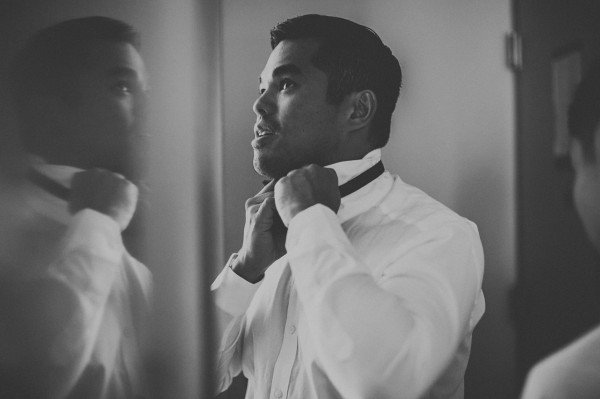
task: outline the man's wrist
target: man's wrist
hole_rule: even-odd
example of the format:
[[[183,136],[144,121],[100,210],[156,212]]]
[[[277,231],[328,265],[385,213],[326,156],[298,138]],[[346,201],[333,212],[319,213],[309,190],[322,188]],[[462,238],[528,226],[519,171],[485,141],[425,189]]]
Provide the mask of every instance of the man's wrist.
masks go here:
[[[288,227],[292,220],[299,214],[307,209],[308,209],[315,205],[317,203],[314,203],[309,205],[305,204],[297,204],[290,206],[289,210],[286,213],[286,219],[288,219],[284,221],[284,226]]]
[[[264,272],[257,272],[253,270],[247,266],[247,262],[243,256],[238,255],[231,259],[229,266],[235,274],[249,282],[254,284],[262,280],[264,276]]]

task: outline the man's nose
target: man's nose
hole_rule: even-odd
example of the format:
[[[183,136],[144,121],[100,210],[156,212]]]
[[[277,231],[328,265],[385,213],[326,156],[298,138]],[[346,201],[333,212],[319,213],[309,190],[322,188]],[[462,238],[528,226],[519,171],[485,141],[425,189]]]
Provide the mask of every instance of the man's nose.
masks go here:
[[[272,96],[268,90],[264,90],[255,101],[253,105],[253,110],[257,116],[265,116],[273,113],[274,107]]]

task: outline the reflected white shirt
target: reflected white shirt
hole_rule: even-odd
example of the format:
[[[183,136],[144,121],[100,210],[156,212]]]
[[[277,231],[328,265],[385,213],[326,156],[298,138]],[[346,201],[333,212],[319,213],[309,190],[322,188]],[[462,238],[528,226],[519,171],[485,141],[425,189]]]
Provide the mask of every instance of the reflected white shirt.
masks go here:
[[[337,215],[324,205],[316,205],[297,214],[290,223],[286,239],[287,254],[271,265],[261,282],[253,285],[238,276],[227,266],[212,285],[219,321],[218,373],[220,391],[226,389],[235,375],[242,371],[249,381],[246,398],[462,398],[464,374],[469,356],[472,331],[484,312],[484,301],[481,289],[483,270],[483,253],[476,226],[387,171],[374,181],[343,199]],[[336,171],[340,185],[380,161],[381,151],[376,149],[360,160],[343,162],[329,166]]]
[[[21,193],[22,201],[22,222],[15,234],[14,248],[2,251],[2,257],[18,262],[21,277],[15,283],[27,285],[33,283],[38,287],[51,287],[57,298],[68,298],[68,301],[55,306],[55,312],[46,317],[50,320],[67,320],[53,339],[45,338],[47,344],[40,353],[22,356],[28,350],[15,345],[9,347],[15,331],[2,340],[0,352],[11,354],[0,361],[5,371],[15,367],[26,367],[32,370],[31,358],[35,358],[36,373],[44,380],[35,382],[44,388],[43,398],[136,398],[146,394],[141,374],[141,344],[145,321],[150,309],[151,275],[148,269],[128,253],[124,246],[118,224],[108,216],[89,209],[80,210],[74,217],[69,213],[66,202],[33,185],[26,185]],[[72,174],[78,169],[64,166],[37,164],[36,168],[68,189]],[[34,298],[20,297],[17,292],[14,298],[34,310],[45,306]],[[43,326],[35,330],[28,325],[23,334],[44,334]],[[16,323],[15,328],[24,327]]]
[[[537,364],[529,373],[521,399],[596,399],[600,397],[600,326],[596,328],[562,349]]]

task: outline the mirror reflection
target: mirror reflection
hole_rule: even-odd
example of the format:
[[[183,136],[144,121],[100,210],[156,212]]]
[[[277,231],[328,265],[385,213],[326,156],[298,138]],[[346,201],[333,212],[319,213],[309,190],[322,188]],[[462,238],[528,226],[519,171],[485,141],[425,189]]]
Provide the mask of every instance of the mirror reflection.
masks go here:
[[[11,143],[20,155],[19,166],[3,178],[7,206],[3,219],[1,299],[2,333],[0,341],[2,356],[1,378],[2,396],[36,398],[90,397],[131,398],[143,395],[142,346],[150,306],[151,272],[129,253],[122,237],[134,217],[140,191],[133,182],[137,178],[135,153],[140,134],[147,75],[139,50],[140,37],[133,27],[116,19],[94,16],[66,20],[35,32],[17,52],[9,69],[10,90],[20,148],[15,140]]]

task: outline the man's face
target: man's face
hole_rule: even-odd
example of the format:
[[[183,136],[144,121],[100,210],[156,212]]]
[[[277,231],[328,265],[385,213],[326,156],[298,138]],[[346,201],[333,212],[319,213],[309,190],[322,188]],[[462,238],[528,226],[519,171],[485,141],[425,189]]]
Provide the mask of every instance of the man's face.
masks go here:
[[[82,73],[75,77],[76,100],[68,106],[64,129],[68,134],[68,150],[80,155],[77,162],[81,168],[100,167],[129,176],[135,163],[134,150],[138,144],[142,111],[146,87],[146,72],[142,58],[133,46],[127,43],[116,43],[99,41],[91,44],[89,50],[89,65]]]
[[[317,48],[317,43],[309,40],[284,40],[273,50],[260,76],[259,83],[260,95],[254,104],[254,111],[257,117],[254,129],[255,137],[251,144],[254,150],[254,167],[259,174],[272,178],[280,178],[290,171],[312,163],[322,166],[340,161],[342,130],[342,115],[339,107],[326,101],[327,83],[327,75],[312,64],[311,59]]]
[[[573,192],[574,200],[577,211],[589,238],[598,251],[600,251],[600,152],[599,137],[600,129],[597,129],[595,143],[596,158],[594,162],[584,158],[581,144],[578,140],[574,140],[571,150],[571,157],[575,172],[575,180]]]

